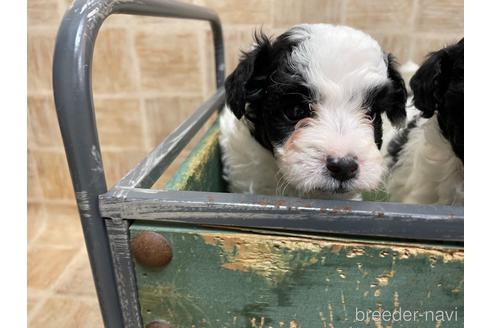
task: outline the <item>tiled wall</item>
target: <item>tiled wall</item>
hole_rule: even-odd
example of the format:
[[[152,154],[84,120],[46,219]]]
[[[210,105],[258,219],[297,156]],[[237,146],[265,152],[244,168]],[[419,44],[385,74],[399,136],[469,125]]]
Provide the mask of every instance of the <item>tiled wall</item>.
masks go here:
[[[160,141],[202,101],[214,90],[213,60],[210,33],[207,23],[202,22],[118,15],[109,18],[102,28],[96,44],[93,77],[97,121],[103,153],[103,161],[110,186]],[[231,72],[238,60],[239,49],[247,49],[254,29],[260,26],[268,33],[277,34],[294,24],[302,22],[325,22],[350,25],[367,31],[379,41],[385,49],[395,54],[402,64],[410,59],[418,63],[428,51],[435,49],[447,42],[457,40],[463,35],[463,0],[247,0],[188,0],[193,3],[211,7],[218,12],[224,25],[227,72]],[[64,0],[28,0],[28,199],[31,204],[44,204],[49,209],[61,204],[72,204],[74,199],[54,109],[51,85],[51,66],[55,35],[63,13],[70,1]]]
[[[109,17],[101,30],[96,44],[93,72],[93,84],[97,120],[108,183],[110,186],[121,177],[186,117],[214,90],[213,55],[208,24],[203,22],[124,16]],[[93,285],[89,286],[90,274],[65,156],[55,114],[51,84],[52,57],[55,35],[63,13],[70,0],[28,0],[28,249],[28,307],[31,327],[58,327],[65,326],[96,327],[101,326]],[[248,49],[253,30],[261,25],[268,34],[279,34],[292,25],[302,22],[325,22],[351,25],[369,32],[403,63],[411,59],[418,63],[428,51],[438,48],[446,42],[458,40],[463,34],[463,0],[198,0],[187,0],[192,3],[205,5],[216,10],[222,18],[226,48],[226,71],[230,73],[238,61],[239,49]]]

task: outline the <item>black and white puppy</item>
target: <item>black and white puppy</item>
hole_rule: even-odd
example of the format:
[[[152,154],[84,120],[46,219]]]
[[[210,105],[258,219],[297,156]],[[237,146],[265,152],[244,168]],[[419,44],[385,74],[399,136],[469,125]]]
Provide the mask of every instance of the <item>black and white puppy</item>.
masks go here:
[[[410,86],[414,94],[413,102],[416,109],[414,115],[409,115],[409,124],[394,137],[388,145],[389,162],[390,168],[386,188],[392,201],[409,203],[463,205],[464,199],[464,39],[457,43],[430,54],[425,62],[417,71],[410,81]]]
[[[406,117],[405,104],[407,96],[403,79],[397,71],[392,56],[384,52],[376,41],[367,34],[349,27],[323,24],[295,26],[272,41],[262,34],[255,36],[255,44],[250,52],[244,53],[236,69],[226,80],[226,107],[220,117],[221,133],[220,138],[225,178],[229,183],[230,191],[263,194],[273,194],[346,199],[357,198],[359,192],[376,188],[380,183],[386,167],[380,149],[382,142],[382,113],[395,125],[404,124]]]

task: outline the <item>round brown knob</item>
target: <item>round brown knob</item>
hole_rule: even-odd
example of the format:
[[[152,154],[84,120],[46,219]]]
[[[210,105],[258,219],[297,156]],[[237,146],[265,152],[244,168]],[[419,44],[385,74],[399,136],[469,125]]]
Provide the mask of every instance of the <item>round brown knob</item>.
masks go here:
[[[154,321],[146,325],[145,328],[174,328],[171,325],[163,322]]]
[[[172,248],[168,241],[160,234],[153,232],[140,232],[131,240],[131,251],[137,262],[144,266],[156,268],[165,266],[172,260]]]

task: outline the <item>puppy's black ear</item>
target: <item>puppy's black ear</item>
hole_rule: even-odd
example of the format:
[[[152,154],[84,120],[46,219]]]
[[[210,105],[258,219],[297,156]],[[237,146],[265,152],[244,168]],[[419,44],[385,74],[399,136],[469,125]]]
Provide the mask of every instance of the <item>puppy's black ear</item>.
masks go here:
[[[421,111],[424,118],[431,118],[436,110],[437,110],[444,91],[443,86],[441,82],[446,58],[446,53],[443,51],[438,51],[433,53],[430,53],[426,60],[410,80],[410,86],[414,94],[414,104],[417,109]]]
[[[404,80],[399,72],[397,68],[398,65],[393,55],[389,53],[387,57],[388,72],[388,76],[391,82],[386,98],[385,111],[388,118],[393,126],[403,126],[406,120],[406,107],[407,93]]]
[[[254,37],[256,44],[251,52],[244,52],[237,67],[227,78],[225,82],[226,102],[229,107],[239,120],[245,113],[245,108],[247,103],[259,97],[263,91],[268,77],[267,67],[272,46],[268,37],[261,32],[255,33]]]
[[[379,115],[384,112],[385,112],[392,125],[399,127],[403,126],[406,120],[406,104],[407,94],[404,81],[397,69],[397,65],[394,57],[389,53],[386,58],[387,68],[387,75],[389,79],[389,83],[377,87],[370,92],[369,99],[372,104],[371,108],[373,113],[377,113]]]

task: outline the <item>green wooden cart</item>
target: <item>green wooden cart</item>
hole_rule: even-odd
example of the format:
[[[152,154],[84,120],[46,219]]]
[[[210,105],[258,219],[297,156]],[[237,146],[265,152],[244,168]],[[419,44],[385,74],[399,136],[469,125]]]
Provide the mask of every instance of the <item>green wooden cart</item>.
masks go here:
[[[54,85],[56,106],[104,322],[107,327],[323,327],[463,327],[463,278],[464,274],[463,207],[410,205],[370,201],[334,201],[228,193],[222,177],[217,123],[212,124],[176,173],[161,190],[151,188],[167,168],[209,118],[224,105],[224,68],[221,23],[215,12],[205,8],[168,0],[76,0],[66,13],[57,37],[54,62]],[[106,188],[92,101],[91,72],[92,55],[97,33],[105,18],[114,13],[147,15],[209,20],[214,38],[217,92],[110,190]]]

